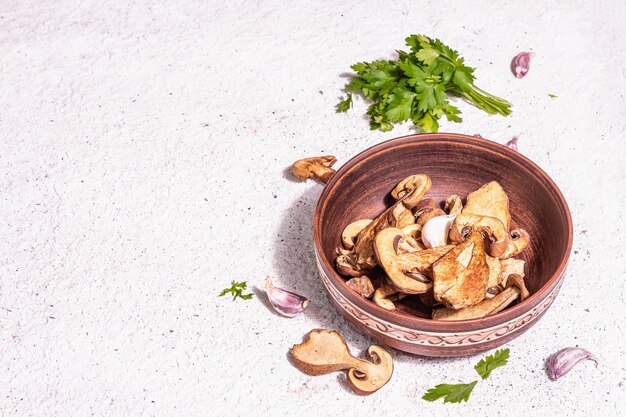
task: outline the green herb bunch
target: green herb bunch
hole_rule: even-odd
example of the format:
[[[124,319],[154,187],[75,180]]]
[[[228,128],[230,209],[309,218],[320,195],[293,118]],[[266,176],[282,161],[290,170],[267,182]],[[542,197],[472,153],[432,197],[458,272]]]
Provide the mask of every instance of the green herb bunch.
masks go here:
[[[349,92],[346,99],[337,104],[337,112],[346,112],[352,105],[352,94],[360,94],[372,102],[367,111],[370,116],[370,129],[375,130],[388,131],[393,129],[393,124],[410,120],[416,126],[427,132],[438,132],[440,117],[445,116],[449,121],[460,122],[460,110],[448,101],[449,94],[463,97],[489,114],[509,115],[511,111],[509,102],[486,92],[474,85],[474,69],[465,65],[458,52],[443,44],[440,40],[421,35],[412,35],[405,39],[412,52],[398,51],[398,60],[381,60],[370,62],[360,62],[350,67],[358,74],[344,88]]]

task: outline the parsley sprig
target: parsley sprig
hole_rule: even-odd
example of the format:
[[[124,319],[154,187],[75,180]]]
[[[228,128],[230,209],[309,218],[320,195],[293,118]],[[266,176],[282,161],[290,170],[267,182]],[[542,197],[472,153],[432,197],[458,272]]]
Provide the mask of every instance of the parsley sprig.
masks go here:
[[[231,283],[231,287],[223,290],[219,295],[220,297],[225,295],[229,293],[233,295],[233,301],[238,297],[244,300],[248,300],[253,297],[253,293],[245,294],[241,294],[247,287],[246,281],[240,282],[235,282],[234,279]]]
[[[347,97],[337,105],[337,112],[344,112],[352,107],[353,94],[360,94],[372,102],[367,111],[370,118],[370,129],[375,130],[388,131],[393,129],[393,124],[410,120],[416,126],[427,132],[438,132],[440,118],[444,116],[450,121],[461,122],[460,110],[448,101],[449,94],[463,97],[489,114],[500,114],[506,116],[511,113],[510,103],[483,90],[474,85],[474,68],[465,65],[458,52],[450,48],[437,39],[433,39],[423,35],[410,35],[405,41],[411,52],[398,51],[398,60],[381,60],[358,63],[350,67],[357,73],[345,87],[348,92]]]
[[[506,365],[508,361],[510,351],[507,347],[506,349],[497,350],[493,355],[490,355],[480,361],[475,367],[476,372],[480,375],[483,380],[488,378],[493,370],[499,367]]]
[[[478,381],[475,380],[470,383],[464,384],[440,384],[428,390],[421,398],[427,401],[435,401],[443,397],[445,403],[458,403],[463,401],[467,402],[474,388]],[[492,355],[487,356],[486,358],[479,361],[475,368],[476,372],[480,375],[483,380],[488,378],[493,370],[499,367],[506,365],[508,360],[510,351],[507,347],[506,349],[498,350]]]

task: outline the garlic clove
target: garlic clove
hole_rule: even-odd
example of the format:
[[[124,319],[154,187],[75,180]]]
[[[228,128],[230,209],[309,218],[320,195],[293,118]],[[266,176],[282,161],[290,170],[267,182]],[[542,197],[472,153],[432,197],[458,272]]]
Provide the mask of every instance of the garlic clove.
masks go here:
[[[308,299],[302,296],[279,287],[274,286],[270,277],[266,277],[265,286],[269,301],[275,310],[280,314],[286,317],[294,317],[308,307],[309,303]]]
[[[421,237],[422,241],[427,248],[430,248],[447,245],[448,235],[452,225],[457,216],[455,215],[444,215],[442,216],[437,216],[432,218],[425,223],[422,229]]]
[[[511,69],[516,78],[523,78],[527,74],[529,70],[530,59],[536,55],[532,52],[522,52],[513,58],[511,65]]]
[[[516,151],[518,150],[518,137],[516,136],[514,136],[511,140],[507,142],[505,146]]]
[[[580,362],[588,359],[594,361],[598,366],[598,359],[588,351],[582,348],[574,347],[570,347],[561,350],[554,354],[549,358],[547,367],[549,376],[552,380],[556,380],[566,374],[576,365]]]

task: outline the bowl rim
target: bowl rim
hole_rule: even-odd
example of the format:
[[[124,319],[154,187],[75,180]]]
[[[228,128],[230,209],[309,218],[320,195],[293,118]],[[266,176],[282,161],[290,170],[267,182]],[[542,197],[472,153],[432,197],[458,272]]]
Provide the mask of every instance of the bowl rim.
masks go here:
[[[400,326],[437,332],[452,332],[473,331],[499,325],[514,320],[538,304],[548,296],[564,277],[564,273],[570,256],[573,244],[573,224],[569,207],[560,189],[547,173],[531,160],[522,154],[503,145],[490,140],[462,134],[441,132],[435,133],[412,134],[390,139],[371,146],[353,157],[340,167],[327,183],[319,198],[314,212],[313,227],[314,246],[319,265],[326,273],[327,277],[353,305],[379,318]],[[329,196],[341,177],[351,170],[354,166],[381,151],[414,142],[426,142],[441,143],[446,141],[455,144],[471,145],[489,151],[501,154],[523,165],[547,184],[556,197],[565,215],[568,236],[565,253],[556,270],[544,285],[526,300],[491,316],[477,319],[449,321],[439,321],[410,315],[396,311],[389,311],[360,296],[350,289],[323,253],[321,231],[321,212]]]

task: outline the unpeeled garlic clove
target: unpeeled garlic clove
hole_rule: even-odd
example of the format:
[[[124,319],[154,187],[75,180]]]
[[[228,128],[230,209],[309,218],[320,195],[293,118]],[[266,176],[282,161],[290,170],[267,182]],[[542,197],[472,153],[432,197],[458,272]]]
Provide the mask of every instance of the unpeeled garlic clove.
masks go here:
[[[309,304],[309,300],[302,296],[273,285],[270,277],[266,277],[265,286],[269,301],[275,310],[280,314],[287,317],[293,317],[306,309]]]
[[[437,216],[432,218],[425,223],[422,229],[421,236],[422,241],[427,248],[431,248],[446,245],[450,229],[457,216],[455,215],[444,215],[442,216]]]
[[[536,55],[532,52],[522,52],[515,56],[512,61],[511,66],[512,71],[516,78],[523,78],[528,73],[529,69],[530,59]]]
[[[551,356],[548,361],[548,372],[551,379],[556,380],[566,374],[576,365],[580,362],[588,359],[594,361],[598,366],[598,359],[588,351],[582,348],[574,347],[570,347],[561,350]]]

